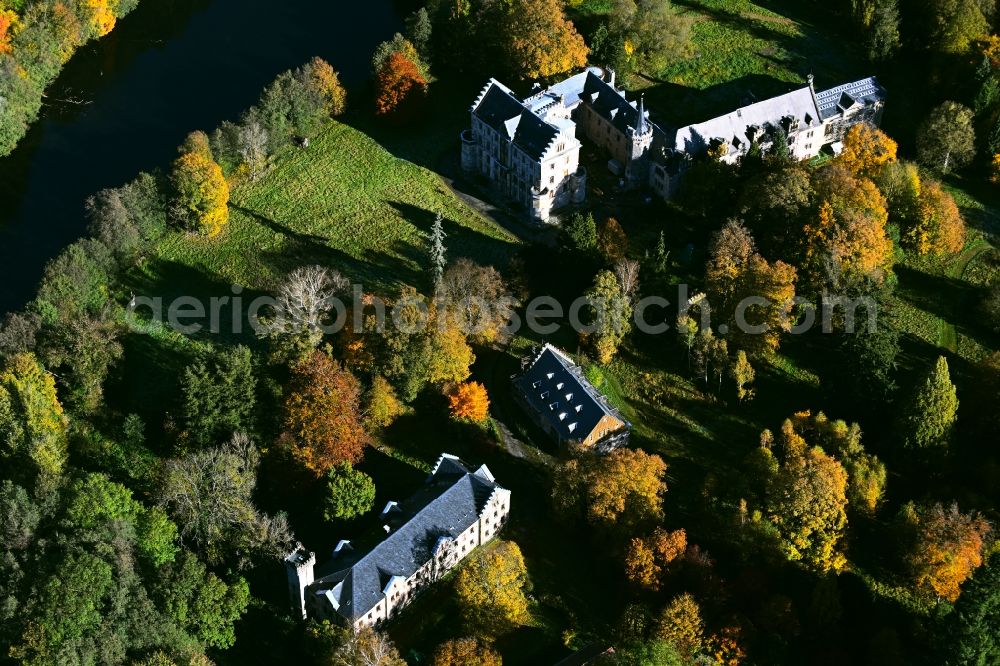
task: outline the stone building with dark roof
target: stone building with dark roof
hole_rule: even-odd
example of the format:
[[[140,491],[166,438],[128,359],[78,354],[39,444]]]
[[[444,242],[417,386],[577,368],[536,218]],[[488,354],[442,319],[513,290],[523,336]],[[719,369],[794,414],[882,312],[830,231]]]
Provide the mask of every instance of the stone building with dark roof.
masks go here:
[[[714,147],[724,162],[734,163],[756,143],[766,151],[783,132],[794,160],[812,159],[825,147],[836,153],[848,128],[863,121],[878,126],[887,94],[873,76],[816,93],[811,74],[805,86],[777,96],[749,104],[721,116],[673,130],[664,130],[650,120],[642,97],[629,102],[623,89],[616,88],[614,71],[591,67],[520,100],[512,91],[492,78],[471,107],[471,128],[462,133],[462,168],[466,173],[477,174],[494,184],[506,197],[525,208],[536,221],[547,222],[553,210],[583,202],[586,192],[586,171],[578,165],[582,137],[595,144],[611,158],[607,164],[628,188],[647,187],[666,200],[676,192],[682,174],[693,158]]]
[[[476,548],[494,538],[510,513],[510,491],[499,486],[485,464],[473,471],[455,456],[442,453],[424,485],[410,498],[401,502],[388,502],[381,515],[383,526],[373,544],[366,547],[344,540],[340,541],[325,564],[316,567],[315,554],[299,546],[285,559],[292,611],[300,616],[342,623],[354,629],[378,625],[392,617],[424,589],[449,571]]]
[[[741,107],[728,114],[678,129],[674,136],[674,150],[691,155],[698,155],[713,147],[722,147],[721,160],[734,164],[756,142],[767,150],[772,144],[779,129],[786,135],[791,156],[797,160],[806,160],[816,156],[826,146],[838,152],[840,142],[850,127],[863,121],[876,126],[880,123],[886,91],[871,77],[819,92],[815,91],[813,78],[810,74],[805,86],[784,94]]]
[[[632,426],[585,377],[581,368],[566,354],[550,344],[545,344],[540,350],[524,360],[522,373],[513,378],[515,397],[529,416],[548,434],[563,445],[605,453],[627,443]]]
[[[550,100],[537,100],[532,104],[520,100],[503,84],[491,78],[471,107],[471,128],[463,131],[461,160],[464,171],[484,178],[499,190],[502,195],[525,210],[536,221],[547,222],[553,210],[584,201],[586,189],[586,172],[579,167],[580,142],[575,136],[575,125],[562,105]]]

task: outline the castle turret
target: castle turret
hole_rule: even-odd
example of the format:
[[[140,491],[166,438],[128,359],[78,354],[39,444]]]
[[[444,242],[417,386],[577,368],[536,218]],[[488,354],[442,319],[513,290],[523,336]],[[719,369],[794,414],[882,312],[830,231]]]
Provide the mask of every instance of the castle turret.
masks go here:
[[[315,554],[307,550],[300,544],[296,544],[296,548],[285,557],[286,570],[291,611],[305,619],[307,615],[305,601],[306,588],[314,581],[314,569],[316,562]]]
[[[462,170],[467,173],[471,173],[476,172],[479,160],[478,148],[472,129],[465,129],[460,133],[461,145],[461,159],[460,161]]]

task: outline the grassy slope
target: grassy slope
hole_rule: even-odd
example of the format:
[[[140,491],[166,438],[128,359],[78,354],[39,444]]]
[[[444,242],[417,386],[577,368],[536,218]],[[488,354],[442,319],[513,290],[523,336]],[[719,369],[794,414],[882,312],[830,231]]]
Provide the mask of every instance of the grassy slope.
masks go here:
[[[835,25],[827,21],[828,17],[816,15],[807,3],[776,2],[740,0],[678,0],[676,6],[695,17],[692,53],[670,64],[662,72],[645,72],[650,104],[665,121],[686,124],[703,120],[729,111],[736,106],[785,92],[803,84],[808,73],[813,73],[820,88],[833,85],[868,74],[868,66],[857,58],[856,49],[845,47]]]
[[[365,282],[366,290],[387,290],[404,283],[422,285],[425,236],[437,212],[444,216],[450,256],[470,256],[481,262],[495,263],[508,254],[515,238],[462,203],[436,174],[392,155],[368,136],[345,124],[333,123],[305,149],[284,153],[270,171],[256,182],[238,185],[231,194],[229,227],[218,238],[210,239],[174,234],[161,244],[156,260],[148,266],[153,273],[159,264],[181,264],[249,288],[266,289],[291,268],[311,262],[335,267],[353,279]]]

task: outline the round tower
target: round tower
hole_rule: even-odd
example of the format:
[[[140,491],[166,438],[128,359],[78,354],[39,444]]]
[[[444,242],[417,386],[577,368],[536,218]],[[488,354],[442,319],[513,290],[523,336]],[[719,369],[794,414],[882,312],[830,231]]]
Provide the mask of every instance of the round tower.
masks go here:
[[[478,147],[475,141],[474,135],[472,129],[465,129],[460,133],[461,145],[461,167],[464,172],[469,173],[475,172],[478,164]]]

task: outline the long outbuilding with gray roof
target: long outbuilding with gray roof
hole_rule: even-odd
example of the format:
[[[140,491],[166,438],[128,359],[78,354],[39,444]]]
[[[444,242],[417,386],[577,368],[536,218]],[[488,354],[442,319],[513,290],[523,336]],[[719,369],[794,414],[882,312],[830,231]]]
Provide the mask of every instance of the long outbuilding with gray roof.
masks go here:
[[[315,566],[315,556],[300,547],[286,558],[292,604],[304,616],[341,621],[355,628],[380,624],[391,617],[425,587],[437,579],[480,545],[493,538],[509,514],[510,491],[499,486],[485,465],[473,471],[455,456],[442,454],[425,484],[410,498],[401,502],[389,502],[381,514],[383,526],[373,544],[367,547],[344,540],[339,543],[331,559],[319,567]]]

